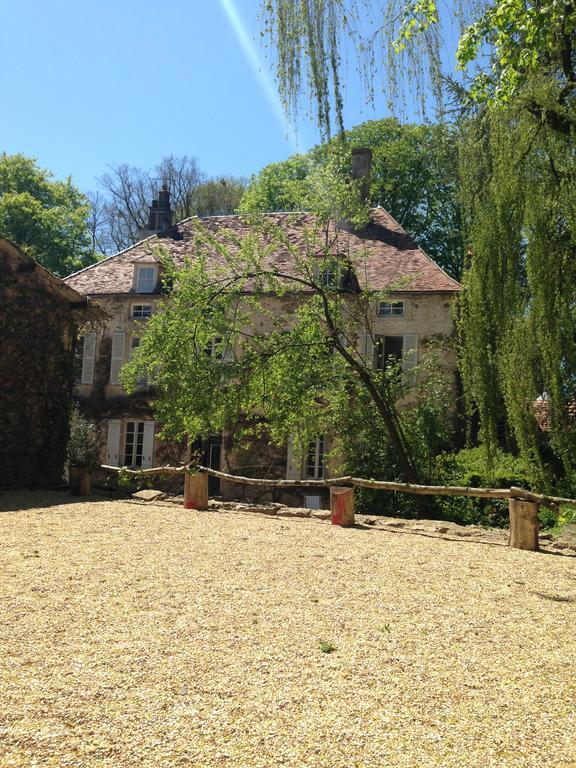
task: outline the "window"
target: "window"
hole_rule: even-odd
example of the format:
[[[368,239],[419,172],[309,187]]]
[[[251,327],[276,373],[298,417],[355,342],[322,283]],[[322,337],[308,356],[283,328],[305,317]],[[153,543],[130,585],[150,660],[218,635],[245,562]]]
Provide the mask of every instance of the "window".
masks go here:
[[[305,458],[304,474],[306,478],[315,479],[322,479],[324,476],[325,450],[325,441],[323,436],[319,436],[314,440],[309,443],[307,454]]]
[[[378,316],[404,316],[404,301],[397,302],[393,302],[381,301],[378,305]]]
[[[136,304],[132,306],[132,318],[137,319],[142,319],[149,318],[152,313],[152,304]]]
[[[155,425],[154,421],[123,421],[118,419],[108,420],[107,449],[107,464],[114,466],[122,466],[148,468],[153,465],[153,458]]]
[[[205,348],[205,354],[209,357],[219,360],[223,359],[223,349],[222,344],[223,340],[222,337],[213,337],[207,344]]]
[[[132,467],[142,467],[144,446],[144,422],[126,421],[125,444],[123,466]]]
[[[391,365],[394,365],[402,361],[404,342],[404,336],[376,336],[375,340],[374,355],[374,367],[381,370]]]
[[[407,372],[413,369],[417,366],[419,353],[418,349],[419,343],[417,334],[408,333],[401,336],[376,336],[374,340],[374,367],[378,369],[385,369],[387,366],[401,363],[403,371]]]
[[[338,259],[333,258],[319,258],[314,267],[314,274],[315,278],[323,288],[335,289],[340,289],[344,272]]]
[[[151,293],[154,291],[156,284],[156,266],[137,266],[136,271],[136,293]]]
[[[335,289],[339,287],[340,277],[340,271],[336,265],[331,265],[320,269],[319,278],[322,287]]]

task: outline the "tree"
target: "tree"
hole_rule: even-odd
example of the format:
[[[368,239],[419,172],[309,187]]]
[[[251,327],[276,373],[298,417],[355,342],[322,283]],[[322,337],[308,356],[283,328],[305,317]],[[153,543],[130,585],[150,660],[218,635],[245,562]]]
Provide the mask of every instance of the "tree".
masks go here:
[[[201,216],[224,215],[234,213],[240,204],[246,187],[245,179],[227,176],[210,179],[199,185],[195,193],[193,206],[195,215]]]
[[[379,72],[393,91],[413,63],[412,79],[420,88],[428,82],[440,106],[444,86],[448,86],[460,118],[459,150],[465,241],[469,256],[464,276],[459,326],[461,362],[469,415],[477,413],[488,462],[500,444],[519,449],[536,486],[547,487],[557,474],[573,474],[576,435],[570,414],[576,398],[575,312],[574,269],[576,247],[574,139],[576,135],[576,5],[572,2],[503,0],[497,3],[465,3],[461,6],[463,26],[455,59],[460,78],[444,70],[439,54],[440,16],[435,0],[374,0],[323,0],[294,3],[272,0],[264,4],[266,30],[275,50],[281,92],[288,111],[295,111],[304,78],[317,107],[317,119],[326,136],[330,131],[333,112],[342,131],[341,53],[343,41],[351,39],[363,61],[370,92],[381,61],[387,62]],[[540,395],[548,405],[551,426],[547,445],[537,433],[534,401]],[[377,19],[376,28],[369,29],[368,18]],[[418,54],[425,65],[418,67]]]
[[[403,125],[395,118],[370,121],[344,132],[343,138],[347,148],[368,147],[373,150],[370,201],[387,209],[430,256],[458,280],[461,272],[463,252],[459,198],[458,153],[455,129],[442,125]],[[252,180],[243,198],[241,211],[281,211],[300,210],[310,205],[311,186],[317,182],[315,170],[333,156],[342,136],[313,149],[305,155],[295,155],[285,161],[267,166]],[[348,150],[344,155],[340,170],[343,179],[350,176],[350,154]]]
[[[358,187],[334,177],[329,191],[333,206],[330,216],[316,215],[295,246],[288,233],[267,217],[250,217],[250,235],[238,240],[231,235],[215,236],[197,222],[193,261],[184,269],[179,269],[158,251],[164,265],[165,301],[149,321],[141,345],[123,371],[123,383],[129,391],[133,390],[144,370],[154,370],[155,415],[163,425],[163,435],[180,441],[224,431],[233,432],[237,441],[265,435],[273,444],[284,445],[293,438],[300,453],[320,433],[341,437],[344,424],[349,424],[351,408],[367,421],[379,424],[391,447],[390,473],[415,483],[424,469],[421,457],[410,442],[407,416],[397,405],[413,381],[412,374],[391,363],[386,368],[374,368],[368,342],[372,338],[371,311],[376,295],[360,285],[351,263],[331,253],[338,221],[343,218],[360,226],[367,221],[367,209],[358,199]],[[270,309],[271,296],[287,302],[282,317]],[[290,256],[271,267],[266,254],[280,250]],[[362,264],[356,265],[358,274],[362,274]]]
[[[87,223],[90,208],[88,199],[73,185],[70,178],[65,181],[54,181],[51,173],[38,167],[35,159],[26,157],[22,154],[10,155],[3,152],[0,156],[0,236],[11,240],[40,263],[59,276],[64,276],[96,261],[90,239]]]
[[[108,173],[101,177],[100,183],[107,196],[102,208],[103,219],[100,238],[105,248],[105,252],[124,249],[138,240],[140,230],[147,228],[149,206],[163,183],[168,185],[171,195],[171,204],[177,219],[187,218],[195,213],[194,202],[196,190],[205,178],[199,168],[195,158],[186,156],[178,157],[170,156],[165,158],[152,170],[145,170],[124,164],[112,167]]]
[[[175,222],[196,215],[210,215],[233,212],[240,201],[245,184],[243,180],[230,177],[209,180],[199,168],[196,158],[185,156],[180,157],[170,156],[165,158],[152,170],[146,170],[124,164],[112,167],[99,181],[106,195],[103,200],[94,199],[100,206],[94,209],[92,220],[99,220],[95,239],[105,253],[124,249],[138,240],[140,231],[147,228],[149,205],[156,196],[161,185],[166,183],[170,191]]]
[[[436,0],[305,0],[295,3],[284,0],[262,0],[263,30],[275,55],[277,77],[281,96],[288,114],[296,113],[302,93],[308,90],[316,107],[316,121],[326,136],[330,135],[333,116],[341,133],[344,129],[343,120],[344,89],[341,69],[349,46],[355,51],[367,88],[368,101],[373,97],[375,78],[379,78],[387,92],[393,110],[403,87],[415,91],[424,110],[431,93],[438,107],[443,108],[444,86],[448,86],[459,104],[522,102],[523,108],[556,131],[568,134],[576,124],[571,113],[576,85],[576,4],[572,1],[540,0],[536,3],[525,3],[518,0],[502,0],[495,2],[464,0],[444,9],[449,22],[459,16],[462,30],[456,56],[455,68],[463,74],[459,81],[454,78],[454,67],[446,67],[441,55],[442,15]]]

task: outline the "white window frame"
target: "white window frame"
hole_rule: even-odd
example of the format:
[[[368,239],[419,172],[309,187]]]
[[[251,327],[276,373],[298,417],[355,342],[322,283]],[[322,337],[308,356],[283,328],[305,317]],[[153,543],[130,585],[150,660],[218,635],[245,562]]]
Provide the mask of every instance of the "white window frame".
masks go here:
[[[378,308],[377,313],[379,317],[405,317],[405,308],[404,301],[380,301],[378,304]]]
[[[125,361],[125,353],[126,333],[121,331],[112,333],[111,361],[110,364],[110,383],[114,385],[121,385],[120,379],[119,377],[120,371]]]
[[[153,304],[133,304],[131,308],[131,318],[141,320],[148,319],[152,314],[153,308]],[[138,314],[136,312],[137,308],[141,310]]]
[[[158,267],[148,263],[146,264],[140,264],[135,266],[135,283],[134,288],[136,293],[145,294],[149,294],[154,292],[157,284],[158,274]],[[143,277],[145,271],[151,271],[152,274],[151,279],[144,282]]]
[[[302,472],[302,476],[306,479],[320,480],[324,479],[326,471],[326,438],[322,435],[317,437],[309,443],[305,456],[303,457]],[[311,465],[312,467],[312,473],[308,472]],[[312,462],[309,461],[312,456]]]
[[[152,462],[154,439],[154,421],[148,421],[133,419],[129,419],[124,422],[123,429],[123,436],[121,448],[122,466],[141,468],[148,468],[152,466]],[[133,433],[135,438],[132,442],[131,456],[127,457],[128,442],[128,437],[131,432],[130,425],[134,425]],[[130,458],[130,463],[126,462],[126,458]],[[139,444],[141,448],[140,453],[138,449]],[[141,440],[136,439],[141,435]],[[140,463],[137,462],[139,457]]]

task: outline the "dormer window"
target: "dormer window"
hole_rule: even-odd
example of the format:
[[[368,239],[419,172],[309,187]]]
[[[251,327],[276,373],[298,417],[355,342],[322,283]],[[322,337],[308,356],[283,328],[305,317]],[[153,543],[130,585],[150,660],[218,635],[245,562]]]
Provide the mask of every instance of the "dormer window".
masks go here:
[[[153,293],[155,289],[157,281],[157,267],[150,265],[136,265],[135,282],[135,289],[136,293]]]

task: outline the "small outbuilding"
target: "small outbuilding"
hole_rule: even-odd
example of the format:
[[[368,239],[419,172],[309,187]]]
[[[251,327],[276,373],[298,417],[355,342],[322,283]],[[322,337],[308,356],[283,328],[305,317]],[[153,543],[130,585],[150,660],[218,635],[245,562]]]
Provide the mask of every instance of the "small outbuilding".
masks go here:
[[[90,307],[87,298],[55,276],[7,240],[0,239],[0,487],[44,487],[58,484],[62,481],[69,421],[73,380],[74,342],[78,325],[97,320],[104,315],[99,309]]]

